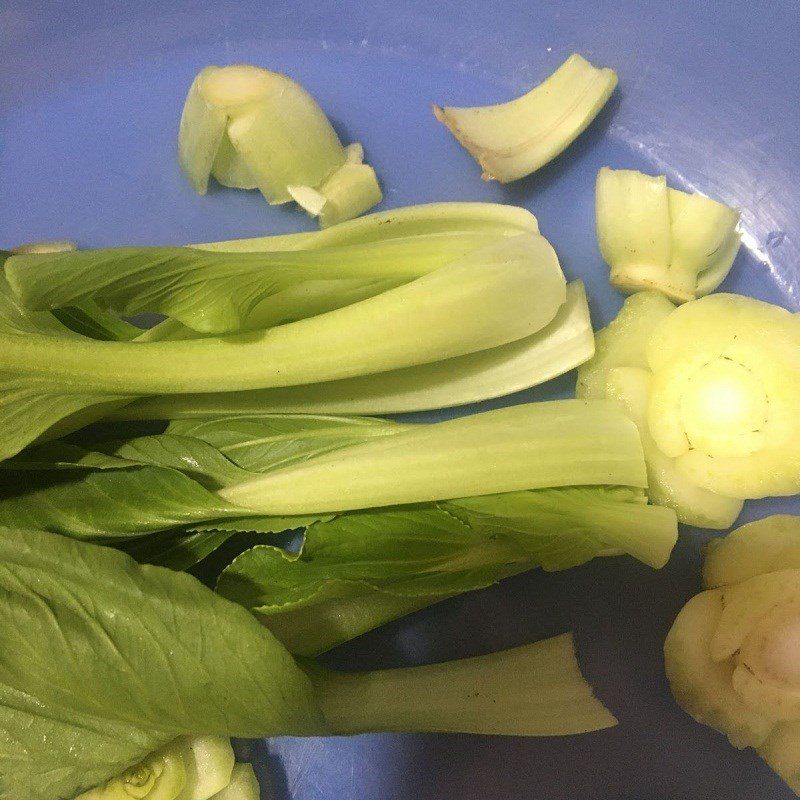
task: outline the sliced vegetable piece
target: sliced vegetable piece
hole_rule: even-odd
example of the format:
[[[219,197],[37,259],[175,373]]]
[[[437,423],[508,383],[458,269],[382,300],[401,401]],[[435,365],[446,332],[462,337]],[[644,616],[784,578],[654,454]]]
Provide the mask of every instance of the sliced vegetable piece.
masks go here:
[[[687,603],[678,616],[667,637],[664,650],[666,670],[672,692],[677,702],[699,722],[724,732],[736,748],[759,747],[767,738],[775,723],[774,718],[764,711],[748,706],[734,689],[732,683],[734,665],[726,659],[713,658],[711,651],[712,642],[723,611],[723,595],[721,589],[699,593]]]
[[[796,792],[800,784],[800,569],[776,568],[776,562],[784,553],[787,567],[797,555],[793,535],[798,529],[789,518],[777,516],[746,525],[712,544],[705,565],[705,582],[721,586],[694,597],[679,615],[665,645],[668,672],[677,701],[699,720],[726,732],[737,747],[753,746],[765,760]]]
[[[184,748],[173,744],[149,756],[138,764],[100,786],[78,795],[74,800],[174,800],[183,796],[187,780]]]
[[[632,170],[614,170],[604,167],[598,173],[596,187],[596,220],[598,241],[604,260],[611,266],[611,283],[626,293],[652,289],[662,292],[675,302],[684,302],[708,293],[717,288],[730,270],[740,245],[740,236],[737,230],[740,215],[737,211],[709,198],[668,188],[665,176],[652,176]]]
[[[587,361],[594,353],[595,342],[584,288],[580,280],[567,285],[566,301],[549,324],[537,333],[507,345],[425,365],[368,376],[281,389],[161,396],[149,398],[125,406],[112,413],[113,419],[167,419],[260,414],[275,412],[358,414],[377,414],[398,413],[464,405],[509,394],[541,384]]]
[[[545,641],[484,656],[419,667],[344,675],[320,671],[313,674],[326,720],[339,732],[352,734],[369,730],[477,732],[507,735],[562,735],[587,732],[615,726],[617,720],[595,697],[580,672],[571,635],[566,634]]]
[[[629,292],[645,289],[659,289],[658,280],[669,268],[671,257],[671,238],[668,190],[665,176],[651,176],[632,170],[614,170],[604,167],[598,173],[596,185],[596,222],[598,243],[604,260],[611,266],[611,281],[616,287]]]
[[[661,323],[648,343],[648,359],[655,376],[647,415],[653,438],[664,455],[677,459],[678,468],[692,481],[706,489],[732,497],[745,498],[795,494],[800,490],[800,420],[795,412],[800,402],[800,318],[781,308],[751,298],[720,293],[683,305]]]
[[[576,390],[577,397],[588,399],[606,398],[608,371],[616,367],[648,368],[646,347],[651,335],[661,320],[665,319],[674,309],[674,305],[658,292],[639,292],[626,299],[620,311],[611,323],[596,333],[595,340],[596,352],[594,357],[579,369]]]
[[[707,548],[703,569],[704,586],[716,587],[736,584],[755,576],[784,569],[800,569],[800,517],[788,515],[774,515],[741,526],[724,537],[712,540]]]
[[[698,297],[708,294],[718,288],[729,272],[740,247],[741,237],[737,230],[740,217],[739,212],[719,202],[701,195],[670,189],[669,196],[672,253],[670,267],[674,281],[689,287],[693,297]]]
[[[612,399],[618,401],[638,427],[647,464],[650,500],[654,503],[675,509],[681,522],[701,527],[721,529],[729,527],[741,511],[742,501],[708,491],[687,478],[674,461],[660,450],[650,433],[647,414],[652,385],[652,374],[649,370],[646,351],[648,343],[661,322],[675,310],[673,304],[658,292],[640,292],[626,299],[617,317],[596,335],[597,352],[593,358],[579,369],[576,393],[579,397]]]
[[[617,84],[617,74],[609,68],[598,69],[578,54],[573,54],[546,80],[521,97],[506,103],[475,108],[433,107],[434,113],[481,166],[483,179],[508,183],[530,174],[560,154],[589,125],[606,103]]]
[[[367,164],[345,163],[316,189],[305,186],[289,186],[288,190],[294,200],[312,216],[319,217],[320,227],[326,228],[358,216],[382,201],[383,195],[374,169]]]
[[[302,199],[319,188],[330,207],[324,211],[323,225],[349,218],[367,210],[382,198],[374,171],[365,165],[354,172],[353,158],[363,154],[363,149],[346,152],[325,114],[310,94],[296,82],[284,75],[249,65],[234,65],[225,67],[208,66],[198,74],[189,90],[181,120],[179,136],[179,160],[198,194],[205,194],[211,173],[222,184],[236,188],[258,188],[270,204],[284,203],[294,198],[303,204]],[[341,168],[345,172],[339,177],[335,177]]]

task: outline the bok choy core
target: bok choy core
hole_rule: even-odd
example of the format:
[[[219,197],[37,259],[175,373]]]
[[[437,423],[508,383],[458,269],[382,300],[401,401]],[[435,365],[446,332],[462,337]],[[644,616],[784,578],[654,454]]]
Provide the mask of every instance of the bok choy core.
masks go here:
[[[14,256],[6,261],[6,274],[24,305],[5,286],[0,302],[0,383],[0,418],[3,422],[1,456],[6,458],[42,435],[79,426],[138,396],[218,391],[222,385],[230,391],[305,384],[347,378],[430,363],[496,347],[529,337],[552,321],[566,298],[566,285],[553,249],[541,236],[530,234],[503,238],[424,275],[350,305],[272,328],[224,336],[161,342],[97,342],[78,337],[57,323],[50,314],[28,310],[68,305],[94,292],[131,308],[176,307],[211,330],[228,329],[256,302],[252,293],[212,298],[205,292],[207,281],[192,285],[193,262],[187,248],[164,261],[149,254],[123,256],[118,262],[79,253],[48,256]],[[114,263],[127,280],[107,272]],[[84,281],[75,263],[85,265]],[[178,288],[185,279],[186,293]]]
[[[234,753],[229,739],[224,737],[201,736],[197,737],[182,737],[148,756],[144,760],[103,784],[79,795],[75,800],[210,800],[233,782],[236,768]]]
[[[597,355],[579,370],[578,395],[587,398],[607,397],[619,400],[640,428],[649,472],[651,500],[675,508],[681,521],[703,527],[727,528],[735,521],[746,498],[793,494],[800,490],[800,460],[797,455],[800,427],[794,411],[800,400],[800,320],[780,307],[737,295],[717,294],[675,307],[657,293],[641,293],[628,298],[616,320],[597,335]]]
[[[598,172],[596,188],[596,218],[598,243],[604,259],[611,267],[611,283],[626,293],[653,289],[662,292],[675,302],[683,302],[713,292],[726,277],[739,250],[740,238],[737,228],[739,212],[701,195],[668,188],[664,176],[655,177],[631,170],[615,170],[604,168]]]
[[[258,188],[270,204],[283,203],[295,199],[326,226],[361,214],[383,198],[373,169],[363,163],[363,150],[359,145],[345,149],[321,108],[304,88],[286,76],[250,65],[234,65],[225,67],[208,66],[199,73],[190,87],[181,118],[179,136],[179,161],[196,191],[205,195],[210,175],[226,186],[245,189]]]
[[[693,598],[679,614],[665,644],[666,669],[675,698],[695,719],[725,733],[735,747],[753,747],[796,793],[800,794],[800,637],[800,551],[798,547],[800,519],[792,517],[771,517],[746,525],[721,540],[713,541],[705,565],[705,583],[710,588]]]
[[[155,767],[153,754],[184,736],[228,736],[305,735],[387,729],[444,730],[531,735],[584,732],[614,725],[615,719],[597,702],[578,671],[569,637],[483,658],[403,671],[344,676],[309,665],[303,671],[274,637],[243,609],[219,597],[190,576],[156,567],[139,566],[123,553],[42,532],[4,529],[0,538],[3,639],[16,642],[21,628],[26,631],[25,648],[6,647],[0,667],[0,726],[10,733],[0,753],[0,791],[7,800],[60,800],[105,784],[146,759]],[[394,685],[413,697],[435,698],[435,712],[417,713],[374,687]],[[136,780],[145,784],[168,771],[163,758],[159,767],[139,773]],[[180,768],[169,764],[170,780],[180,781]]]
[[[475,108],[433,107],[435,115],[478,162],[482,169],[484,179],[508,183],[530,174],[560,154],[589,125],[606,103],[617,84],[617,74],[609,68],[598,69],[578,54],[573,54],[547,79],[524,95],[506,103]]]

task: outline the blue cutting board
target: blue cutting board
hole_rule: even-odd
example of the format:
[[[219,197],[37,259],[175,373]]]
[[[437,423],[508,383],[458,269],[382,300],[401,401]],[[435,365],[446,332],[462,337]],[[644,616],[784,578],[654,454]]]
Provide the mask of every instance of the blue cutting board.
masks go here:
[[[800,309],[800,106],[798,102],[800,11],[792,0],[714,2],[469,0],[458,2],[319,0],[296,3],[249,0],[86,2],[4,0],[0,5],[0,248],[36,239],[71,238],[86,246],[175,243],[311,229],[312,224],[292,207],[269,208],[256,193],[214,189],[204,198],[194,195],[175,164],[176,125],[186,89],[198,68],[211,63],[251,62],[289,73],[310,89],[333,118],[345,141],[361,140],[386,189],[385,207],[440,200],[482,200],[521,204],[533,211],[558,252],[567,275],[587,282],[595,325],[605,325],[621,304],[595,246],[593,210],[594,174],[603,165],[666,173],[673,185],[704,192],[743,209],[744,247],[724,287]],[[342,739],[274,740],[252,746],[255,760],[270,776],[277,800],[575,800],[778,800],[793,796],[752,752],[735,752],[721,736],[692,722],[670,700],[660,656],[663,638],[680,606],[697,590],[701,547],[710,533],[685,528],[670,565],[657,573],[624,557],[555,575],[533,573],[429,609],[342,647],[328,659],[337,666],[357,669],[429,662],[492,651],[573,629],[586,674],[621,721],[615,730],[562,739],[497,738],[455,735],[376,735]],[[506,187],[480,181],[478,167],[431,114],[430,102],[464,105],[508,100],[543,79],[573,50],[619,71],[620,90],[588,131],[560,158],[530,178]],[[566,395],[573,388],[574,374],[549,385],[489,405]],[[800,509],[796,498],[747,504],[744,520]]]

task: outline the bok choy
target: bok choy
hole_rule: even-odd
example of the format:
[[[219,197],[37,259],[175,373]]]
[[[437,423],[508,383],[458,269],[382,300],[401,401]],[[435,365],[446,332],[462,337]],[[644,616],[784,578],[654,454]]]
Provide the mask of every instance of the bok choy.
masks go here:
[[[270,204],[283,203],[295,199],[325,226],[363,213],[383,198],[374,170],[362,163],[363,150],[359,145],[346,150],[321,108],[305,89],[287,76],[251,65],[233,65],[225,67],[207,66],[194,79],[184,104],[179,133],[179,161],[196,191],[205,195],[211,175],[224,185],[244,189],[258,188]],[[318,197],[318,203],[309,203],[308,195]]]
[[[597,348],[595,357],[581,367],[578,374],[577,395],[586,398],[607,398],[616,400],[639,428],[648,469],[649,492],[652,502],[675,509],[680,521],[701,527],[721,529],[729,527],[741,512],[743,501],[711,490],[698,484],[682,471],[679,464],[659,447],[651,432],[648,413],[654,378],[648,358],[649,342],[661,343],[661,338],[656,338],[658,329],[675,311],[675,306],[658,292],[641,292],[628,297],[616,318],[596,335]]]
[[[221,385],[232,391],[296,385],[353,377],[434,362],[504,345],[532,335],[550,322],[566,299],[566,285],[553,250],[543,238],[533,234],[504,238],[414,280],[348,306],[273,328],[225,336],[162,342],[97,342],[74,335],[47,313],[32,311],[4,286],[0,299],[0,384],[0,419],[4,423],[0,455],[6,458],[38,438],[78,427],[139,396],[218,391]],[[84,255],[76,253],[67,255],[12,257],[6,262],[6,274],[26,303],[41,307],[67,305],[91,292],[88,286],[103,285],[101,261],[88,260],[88,282],[58,259]],[[127,298],[128,308],[169,303],[170,288],[184,273],[184,253],[170,265],[144,257],[123,262],[123,272],[139,276],[134,284],[111,281],[108,296]],[[233,300],[207,305],[189,292],[181,297],[186,309],[208,316],[208,328],[227,327],[242,311]],[[32,263],[27,259],[52,259],[50,270],[42,262]],[[253,304],[253,296],[244,294],[243,305]]]
[[[701,195],[668,188],[664,176],[655,177],[631,170],[613,170],[605,167],[598,172],[596,187],[596,217],[598,242],[604,259],[611,267],[611,283],[626,293],[656,289],[676,302],[684,302],[710,293],[720,285],[730,270],[740,246],[740,236],[737,230],[740,215],[737,211]]]
[[[143,761],[156,769],[138,772],[134,780],[147,787],[150,777],[164,776],[168,765],[153,754],[186,736],[259,737],[270,735],[312,735],[372,730],[444,730],[531,735],[584,732],[614,725],[614,717],[597,701],[578,670],[570,636],[473,660],[391,672],[345,675],[310,665],[301,668],[265,628],[243,609],[213,593],[189,575],[137,564],[120,552],[41,532],[4,529],[0,538],[2,605],[0,628],[4,641],[17,641],[21,627],[26,631],[25,647],[6,647],[0,666],[0,727],[9,733],[0,752],[0,793],[9,800],[60,800],[103,785]],[[419,712],[376,688],[393,685],[410,696],[436,698]],[[181,781],[178,764],[169,764],[172,783]]]
[[[353,414],[388,414],[458,406],[506,395],[541,384],[582,364],[595,354],[595,342],[585,290],[580,280],[567,285],[565,302],[551,322],[537,333],[506,345],[438,362],[360,377],[287,388],[149,397],[112,411],[108,418],[131,420],[243,415],[280,412]],[[152,330],[155,335],[168,335],[168,321]]]
[[[304,542],[299,554],[261,545],[241,555],[221,576],[218,591],[258,614],[292,652],[312,656],[385,622],[461,592],[482,588],[510,575],[540,567],[549,570],[569,568],[601,555],[626,553],[658,569],[666,562],[677,538],[674,512],[646,503],[643,459],[635,428],[612,404],[563,401],[512,407],[444,423],[412,425],[377,419],[304,415],[280,415],[173,421],[164,434],[113,441],[84,433],[75,443],[56,442],[34,447],[0,465],[6,469],[0,493],[0,523],[42,528],[72,537],[111,543],[142,560],[184,569],[206,556],[236,531],[274,532],[305,527]],[[242,485],[253,498],[253,482],[265,482],[261,492],[266,499],[273,476],[281,486],[288,475],[293,483],[318,488],[321,497],[342,496],[337,505],[372,507],[357,513],[315,511],[332,501],[310,497],[300,513],[285,514],[224,499],[221,494]],[[372,480],[364,485],[370,496],[351,493],[353,470],[367,471],[392,488],[389,494]]]
[[[712,543],[704,570],[707,590],[691,599],[678,616],[665,642],[666,669],[676,701],[696,719],[726,734],[734,747],[753,747],[795,792],[800,794],[800,652],[798,648],[800,567],[797,538],[800,527],[798,518],[775,516],[753,522]]]
[[[507,183],[531,174],[558,155],[584,131],[605,105],[617,84],[617,75],[612,69],[595,67],[578,54],[573,54],[546,80],[522,96],[505,103],[473,108],[433,107],[435,115],[478,162],[484,179]]]
[[[27,451],[2,465],[7,475],[0,499],[0,521],[88,538],[136,535],[208,521],[252,517],[295,520],[362,508],[375,508],[531,489],[576,486],[625,486],[643,490],[647,483],[637,428],[610,403],[571,400],[515,406],[439,423],[418,425],[319,417],[289,416],[175,423],[164,434],[117,442],[87,442],[85,449],[56,443]]]

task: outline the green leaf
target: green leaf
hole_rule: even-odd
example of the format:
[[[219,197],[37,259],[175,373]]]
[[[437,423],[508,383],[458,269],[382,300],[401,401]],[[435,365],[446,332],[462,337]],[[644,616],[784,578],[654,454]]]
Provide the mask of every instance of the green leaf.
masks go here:
[[[158,565],[181,571],[187,570],[221,547],[236,531],[220,530],[196,531],[177,530],[162,532],[140,538],[120,542],[115,545],[141,563]]]
[[[221,594],[250,608],[265,612],[288,605],[299,607],[323,599],[345,596],[350,583],[409,597],[436,594],[452,594],[482,587],[494,581],[499,565],[528,564],[527,554],[511,542],[490,539],[483,533],[472,529],[441,508],[431,507],[412,511],[394,510],[341,516],[327,523],[315,524],[308,530],[301,553],[293,554],[272,546],[259,545],[239,557],[222,573],[217,588]]]
[[[0,302],[0,456],[6,459],[44,434],[50,438],[78,428],[120,404],[141,396],[227,390],[236,391],[313,383],[383,372],[441,360],[496,347],[531,335],[551,321],[566,298],[565,282],[554,252],[546,240],[536,234],[508,237],[395,289],[335,311],[273,328],[228,336],[166,342],[98,342],[68,331],[51,316],[23,310],[7,290]],[[30,270],[36,284],[43,271]]]
[[[9,282],[25,306],[38,310],[57,309],[93,300],[126,316],[147,312],[163,313],[196,330],[207,334],[231,332],[273,325],[321,313],[367,298],[410,281],[468,254],[470,250],[487,242],[486,235],[440,235],[401,242],[389,241],[309,251],[240,253],[216,252],[187,247],[115,248],[12,256],[5,264]]]
[[[214,491],[219,487],[253,478],[257,474],[405,427],[399,424],[381,420],[293,415],[276,415],[260,418],[177,423],[169,428],[173,433],[110,441],[90,435],[74,437],[91,451],[68,442],[54,442],[32,448],[0,464],[8,474],[0,489],[0,524],[37,528],[80,538],[104,540],[134,537],[178,527],[200,532],[249,532],[274,533],[303,527],[332,515],[265,516],[223,501]],[[203,547],[209,547],[216,539],[206,536]]]
[[[657,568],[665,563],[678,537],[673,511],[645,504],[643,493],[619,486],[540,490],[466,499],[435,505],[348,514],[307,528],[303,549],[296,555],[268,545],[259,545],[238,557],[220,575],[217,591],[257,613],[293,652],[311,656],[397,617],[450,596],[490,585],[505,577],[540,566],[550,570],[569,568],[603,554],[628,553]]]
[[[136,536],[227,516],[240,517],[243,510],[225,502],[217,495],[178,470],[148,466],[133,466],[125,469],[69,470],[62,467],[58,470],[22,471],[8,475],[0,489],[0,525],[36,528],[82,539],[102,539]]]
[[[373,418],[318,415],[265,414],[257,416],[180,420],[172,421],[167,430],[169,434],[201,440],[211,445],[227,458],[245,470],[262,473],[299,462],[377,437],[391,435],[408,427],[392,421]]]
[[[180,471],[212,490],[253,478],[253,473],[236,465],[217,449],[208,443],[197,438],[169,434],[151,435],[121,441],[97,442],[92,446],[104,453],[140,464],[171,468]]]
[[[246,612],[209,591],[191,576],[156,567],[140,566],[123,553],[40,532],[5,529],[0,536],[0,640],[16,644],[5,648],[0,663],[0,730],[4,731],[0,756],[0,796],[9,800],[62,800],[106,781],[180,735],[199,734],[248,737],[321,733],[325,728],[310,683],[281,645]]]

